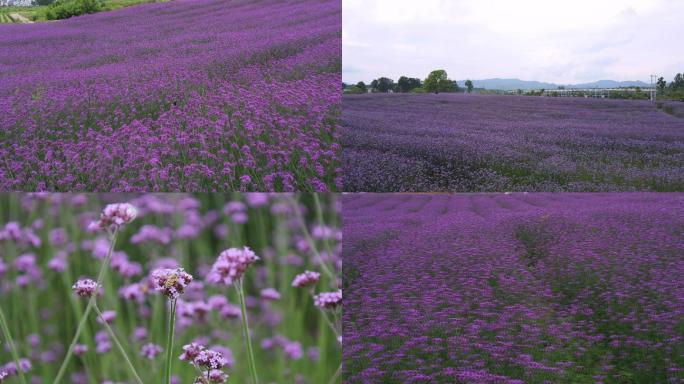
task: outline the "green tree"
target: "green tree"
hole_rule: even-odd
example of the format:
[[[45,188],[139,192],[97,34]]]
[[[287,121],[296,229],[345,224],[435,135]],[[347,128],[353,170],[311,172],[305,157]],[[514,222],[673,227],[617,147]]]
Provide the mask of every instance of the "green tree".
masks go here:
[[[420,79],[418,78],[409,78],[408,82],[409,84],[409,89],[412,90],[418,88],[422,86],[422,83]]]
[[[442,91],[448,90],[452,85],[448,78],[446,71],[441,69],[439,70],[435,70],[430,73],[424,82],[425,89],[429,92],[433,92],[436,94]]]
[[[472,81],[468,79],[468,80],[465,81],[465,85],[468,93],[471,93],[474,87]]]
[[[665,90],[667,84],[663,77],[659,77],[656,84],[657,90],[659,94],[663,94]]]
[[[375,87],[379,92],[386,93],[391,90],[393,90],[395,85],[393,80],[389,78],[384,77],[380,77],[377,81],[377,86]]]
[[[356,87],[364,92],[364,93],[367,92],[367,88],[366,84],[362,81],[359,81],[356,85]]]
[[[684,90],[684,77],[681,73],[677,73],[674,78],[673,82],[671,84],[670,82],[670,87],[675,90]]]
[[[412,90],[421,86],[421,82],[420,79],[414,78],[409,78],[405,76],[401,76],[398,81],[397,84],[397,88],[399,92],[409,92]]]
[[[410,91],[409,80],[409,78],[405,76],[401,76],[397,82],[397,87],[400,92],[406,92]]]

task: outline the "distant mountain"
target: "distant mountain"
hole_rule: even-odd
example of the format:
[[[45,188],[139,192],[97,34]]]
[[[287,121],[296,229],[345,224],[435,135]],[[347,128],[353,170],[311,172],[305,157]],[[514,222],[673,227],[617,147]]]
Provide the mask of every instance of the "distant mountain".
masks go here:
[[[603,80],[593,82],[589,83],[585,83],[570,85],[567,87],[574,88],[608,88],[631,87],[649,87],[650,84],[640,81],[625,81]]]
[[[647,87],[650,85],[641,81],[625,81],[601,80],[589,83],[571,84],[559,84],[535,81],[529,81],[517,79],[511,79],[491,78],[493,79],[472,80],[475,88],[481,88],[493,90],[511,90],[520,89],[524,90],[537,89],[555,89],[562,85],[568,88],[606,88],[633,87],[637,86],[642,87]],[[458,80],[459,86],[464,86],[465,80]]]
[[[476,80],[472,80],[473,84],[475,88],[483,88],[493,90],[508,90],[521,89],[525,90],[530,89],[539,89],[543,88],[548,89],[557,88],[556,84],[534,81],[526,81],[518,79],[511,79],[491,78],[493,79]],[[460,86],[464,86],[465,79],[458,82]]]

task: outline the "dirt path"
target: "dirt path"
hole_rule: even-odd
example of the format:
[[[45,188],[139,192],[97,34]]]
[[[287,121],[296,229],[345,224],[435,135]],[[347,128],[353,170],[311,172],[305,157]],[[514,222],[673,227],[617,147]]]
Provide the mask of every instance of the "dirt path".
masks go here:
[[[33,23],[33,21],[29,20],[29,19],[22,15],[17,13],[10,13],[9,15],[15,22],[20,23]]]

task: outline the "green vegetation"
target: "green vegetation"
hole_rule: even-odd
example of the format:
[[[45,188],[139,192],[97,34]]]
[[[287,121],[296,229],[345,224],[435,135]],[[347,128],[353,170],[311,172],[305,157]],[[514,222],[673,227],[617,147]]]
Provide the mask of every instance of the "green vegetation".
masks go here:
[[[114,10],[143,3],[164,2],[170,0],[55,0],[37,1],[39,5],[27,7],[13,6],[0,7],[0,24],[15,23],[19,23],[19,21],[14,19],[9,15],[15,13],[35,22],[39,22],[62,19],[79,15],[90,13]]]
[[[372,81],[368,86],[362,81],[354,85],[351,85],[343,83],[343,92],[346,94],[362,94],[366,93],[370,90],[371,93],[392,93],[396,92],[403,93],[419,93],[432,92],[436,93],[443,92],[463,92],[456,81],[448,79],[446,71],[442,70],[435,70],[430,73],[425,81],[418,78],[410,78],[406,76],[401,76],[396,84],[393,79],[385,77],[381,77]],[[471,88],[469,88],[469,92],[473,90],[471,81]]]
[[[465,80],[465,89],[460,88],[457,82],[448,78],[446,71],[442,70],[436,70],[431,72],[423,82],[417,78],[410,78],[406,76],[401,76],[396,84],[392,78],[381,77],[372,81],[368,86],[363,82],[359,82],[355,85],[343,84],[343,92],[347,94],[362,94],[370,92],[388,93],[392,92],[407,93],[420,93],[461,92],[487,94],[511,94],[527,96],[545,96],[558,97],[562,96],[583,97],[597,97],[593,92],[589,91],[566,89],[565,86],[559,86],[558,91],[554,90],[537,89],[527,90],[519,89],[511,91],[497,90],[488,90],[480,88],[476,88],[471,80]],[[658,99],[684,101],[684,73],[678,73],[670,83],[666,82],[663,77],[659,78],[656,85]],[[618,90],[613,90],[601,96],[612,99],[648,100],[651,96],[648,91],[644,91],[639,87],[625,87]]]
[[[684,101],[684,74],[681,73],[677,73],[674,78],[673,81],[668,84],[663,77],[660,77],[657,82],[657,93],[659,99],[666,99],[671,100]]]
[[[95,13],[101,11],[103,7],[101,0],[57,0],[50,4],[45,12],[45,16],[47,20],[56,20],[65,19],[76,16]]]
[[[13,19],[9,14],[18,14],[27,18],[27,19],[31,19],[37,10],[45,7],[32,7],[10,6],[4,6],[0,8],[0,24],[6,24],[17,23],[18,21]]]

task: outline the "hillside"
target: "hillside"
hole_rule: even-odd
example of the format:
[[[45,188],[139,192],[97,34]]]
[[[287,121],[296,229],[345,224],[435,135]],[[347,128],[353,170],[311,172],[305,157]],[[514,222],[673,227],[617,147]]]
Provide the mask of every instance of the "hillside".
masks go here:
[[[491,79],[473,80],[473,85],[477,88],[483,88],[491,90],[513,90],[520,89],[524,90],[537,89],[555,89],[561,86],[568,88],[606,88],[633,87],[637,86],[642,87],[647,87],[650,85],[640,81],[626,81],[600,80],[588,83],[568,84],[560,84],[544,82],[520,80],[521,79],[509,79],[493,78]],[[457,82],[462,86],[466,80],[461,80]]]

